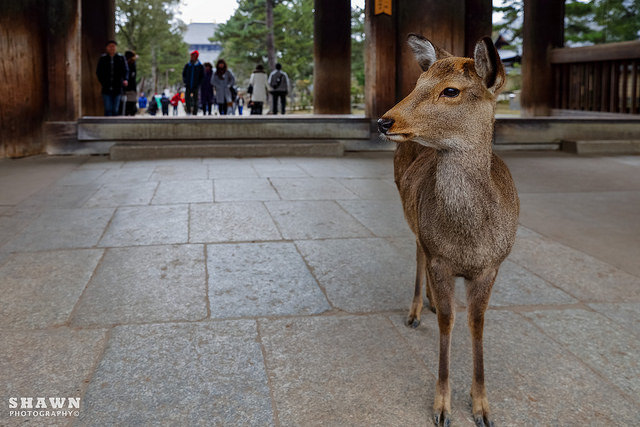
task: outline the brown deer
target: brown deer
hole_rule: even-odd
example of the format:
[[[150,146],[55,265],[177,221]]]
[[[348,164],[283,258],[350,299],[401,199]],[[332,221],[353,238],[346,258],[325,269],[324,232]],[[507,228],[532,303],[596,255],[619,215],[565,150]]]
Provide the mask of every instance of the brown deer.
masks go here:
[[[451,393],[449,378],[451,334],[455,318],[454,287],[455,276],[465,278],[469,325],[472,337],[473,369],[471,392],[473,418],[477,426],[493,426],[484,382],[483,341],[484,314],[489,302],[490,293],[500,265],[510,252],[515,239],[519,210],[519,199],[510,173],[504,162],[492,152],[492,143],[496,97],[505,81],[504,67],[490,38],[485,37],[476,44],[473,58],[454,57],[422,36],[411,34],[407,40],[423,72],[412,92],[377,121],[379,130],[388,139],[397,143],[394,159],[394,176],[402,201],[405,217],[417,240],[417,269],[414,297],[406,324],[414,328],[418,327],[423,304],[422,289],[425,279],[429,308],[437,314],[440,335],[438,379],[436,385],[434,408],[434,424],[450,425]]]

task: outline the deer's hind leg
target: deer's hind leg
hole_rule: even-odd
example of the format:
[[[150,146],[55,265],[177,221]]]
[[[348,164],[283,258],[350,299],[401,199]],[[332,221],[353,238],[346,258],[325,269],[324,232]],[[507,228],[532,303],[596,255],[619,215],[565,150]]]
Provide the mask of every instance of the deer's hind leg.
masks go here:
[[[468,322],[472,339],[473,367],[473,374],[471,392],[473,418],[478,427],[485,427],[493,426],[493,422],[490,417],[489,404],[484,381],[483,348],[483,339],[484,317],[489,301],[491,290],[498,271],[497,269],[492,269],[471,280],[466,281],[467,300],[468,310]]]
[[[427,257],[418,240],[416,243],[416,275],[413,301],[409,313],[406,324],[413,329],[419,327],[423,305],[422,290],[426,279],[426,293],[428,300],[430,310],[435,312],[432,302],[432,297],[431,293],[432,281],[427,266]]]

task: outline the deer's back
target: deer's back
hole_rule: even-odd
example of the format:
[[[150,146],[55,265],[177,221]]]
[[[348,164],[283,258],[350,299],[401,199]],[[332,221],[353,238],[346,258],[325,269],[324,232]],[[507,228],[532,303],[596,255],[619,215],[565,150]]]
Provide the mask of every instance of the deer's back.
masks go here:
[[[481,180],[456,165],[443,165],[442,159],[434,149],[414,143],[406,143],[397,145],[394,161],[395,180],[401,197],[406,220],[430,258],[437,257],[447,260],[456,275],[470,277],[488,267],[497,267],[509,253],[515,239],[519,206],[516,189],[506,164],[494,153],[491,160],[490,179]],[[443,172],[450,169],[454,172]]]

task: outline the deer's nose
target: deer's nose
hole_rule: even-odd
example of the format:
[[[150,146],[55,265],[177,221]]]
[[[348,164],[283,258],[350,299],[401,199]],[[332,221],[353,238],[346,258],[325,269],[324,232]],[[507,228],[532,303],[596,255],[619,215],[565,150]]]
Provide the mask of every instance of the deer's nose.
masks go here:
[[[391,119],[380,118],[377,122],[379,132],[383,134],[387,134],[387,133],[395,122],[395,120]]]

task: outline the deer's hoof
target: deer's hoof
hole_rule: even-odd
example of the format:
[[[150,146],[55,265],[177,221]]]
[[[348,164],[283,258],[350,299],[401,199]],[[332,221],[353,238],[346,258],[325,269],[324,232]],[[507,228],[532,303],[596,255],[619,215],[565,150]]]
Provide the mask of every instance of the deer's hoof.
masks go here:
[[[493,421],[488,419],[484,420],[483,416],[476,416],[475,415],[474,420],[476,427],[495,427]]]
[[[409,328],[416,329],[420,324],[420,319],[418,318],[410,317],[405,321],[406,326],[411,327]]]
[[[450,413],[449,413],[445,411],[441,413],[438,412],[434,413],[434,425],[439,426],[440,426],[440,422],[442,421],[442,425],[445,427],[450,427],[451,423]]]

